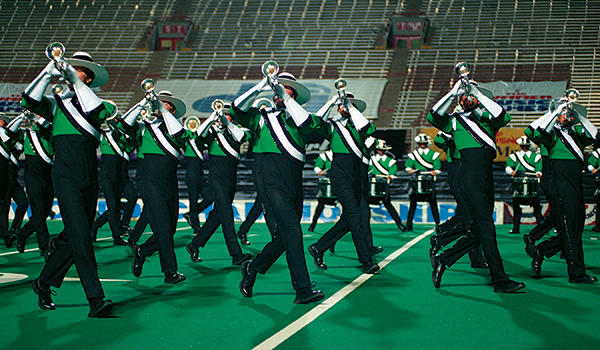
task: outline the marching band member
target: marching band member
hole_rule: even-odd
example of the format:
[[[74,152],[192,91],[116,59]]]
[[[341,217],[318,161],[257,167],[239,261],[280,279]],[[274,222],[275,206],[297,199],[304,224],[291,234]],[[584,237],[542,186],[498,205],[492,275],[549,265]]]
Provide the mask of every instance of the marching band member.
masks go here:
[[[23,147],[23,134],[19,131],[19,127],[23,118],[21,116],[11,120],[2,113],[0,120],[0,135],[2,139],[0,146],[0,158],[7,161],[6,168],[2,170],[2,180],[5,187],[4,194],[0,199],[0,234],[4,240],[6,248],[11,248],[13,244],[17,239],[17,234],[28,206],[28,202],[22,187],[18,181],[18,158],[22,151]],[[14,199],[17,206],[11,228],[9,229],[8,216],[10,207],[11,199]]]
[[[331,169],[331,165],[333,157],[333,153],[331,150],[327,150],[319,155],[315,162],[314,170],[317,175],[329,177],[329,170]],[[318,204],[313,215],[311,224],[308,229],[309,232],[313,232],[319,218],[323,210],[327,200],[324,198],[318,198]]]
[[[550,112],[533,122],[531,126],[525,132],[528,137],[537,143],[543,143],[547,149],[550,162],[553,169],[550,190],[547,195],[554,213],[559,234],[531,247],[529,254],[533,256],[532,269],[536,277],[540,276],[542,263],[545,257],[550,257],[562,250],[567,264],[570,283],[587,284],[597,282],[598,278],[587,275],[583,256],[582,237],[585,219],[585,206],[583,194],[582,171],[584,159],[583,152],[584,147],[595,142],[597,135],[597,128],[586,119],[587,109],[581,105],[574,102],[576,97],[571,95],[572,90],[567,90],[567,98],[554,99],[550,105]]]
[[[239,265],[251,259],[252,255],[248,253],[244,254],[238,243],[234,223],[232,204],[235,195],[237,172],[237,167],[241,156],[240,151],[241,144],[251,136],[249,130],[241,127],[232,121],[228,111],[230,105],[222,105],[222,100],[215,103],[220,105],[213,113],[197,130],[198,135],[208,144],[208,151],[210,159],[208,182],[211,198],[214,202],[214,207],[200,231],[186,247],[192,261],[200,262],[198,249],[206,244],[220,225],[224,234],[225,240],[233,265]]]
[[[94,221],[91,230],[92,238],[95,242],[98,229],[108,221],[110,226],[114,245],[119,247],[127,244],[122,238],[123,234],[130,232],[122,227],[126,226],[129,228],[128,224],[134,209],[137,198],[137,191],[130,178],[129,179],[128,169],[130,153],[135,149],[137,142],[135,135],[129,135],[107,125],[101,129],[102,133],[100,143],[100,148],[102,160],[102,165],[100,171],[100,179],[106,203],[107,210]],[[121,202],[121,197],[126,198],[126,202],[123,206]]]
[[[50,237],[46,221],[51,211],[54,199],[54,185],[52,177],[52,172],[54,152],[54,147],[52,137],[51,123],[41,117],[35,115],[30,121],[32,125],[31,129],[26,129],[24,141],[25,167],[24,179],[26,184],[26,189],[32,214],[28,222],[21,230],[17,236],[17,250],[22,253],[25,249],[28,237],[34,232],[36,232],[38,246],[42,256],[44,256],[49,247]],[[30,229],[26,229],[30,222],[32,225]]]
[[[394,158],[387,155],[392,147],[388,146],[385,140],[379,139],[376,148],[376,154],[370,157],[369,172],[372,176],[384,176],[388,181],[385,188],[385,195],[382,201],[385,207],[398,227],[402,232],[406,232],[408,228],[402,224],[402,222],[395,208],[391,203],[390,197],[389,184],[396,176],[398,168],[397,162]]]
[[[434,139],[435,145],[446,152],[448,163],[448,175],[447,180],[450,191],[457,203],[454,216],[450,219],[438,226],[436,234],[432,235],[430,239],[431,247],[429,253],[432,267],[434,267],[435,257],[441,248],[460,238],[469,231],[471,224],[470,215],[465,202],[464,196],[461,190],[460,181],[458,174],[460,167],[460,154],[454,142],[452,134],[447,133],[440,131]],[[481,245],[479,244],[468,253],[471,263],[471,267],[483,269],[489,267],[483,256]]]
[[[316,114],[326,119],[332,107],[336,107],[340,117],[333,118],[329,121],[332,132],[330,139],[330,148],[333,153],[333,159],[329,176],[331,180],[332,189],[342,207],[342,215],[341,220],[349,227],[359,260],[362,265],[364,273],[371,274],[375,273],[379,270],[379,266],[371,257],[378,252],[373,252],[372,235],[370,228],[370,217],[369,208],[364,189],[368,187],[366,172],[368,161],[368,152],[365,146],[365,141],[375,130],[375,125],[369,122],[362,113],[366,108],[366,102],[356,98],[349,92],[341,96],[335,96]],[[335,226],[320,238],[318,242],[308,247],[308,251],[313,257],[315,265],[322,270],[328,269],[323,260],[324,252],[335,244],[347,230],[342,231]]]
[[[441,173],[441,162],[439,158],[439,153],[433,151],[428,148],[431,144],[431,140],[429,136],[425,134],[420,134],[415,137],[417,145],[417,149],[410,153],[405,164],[405,171],[414,176],[420,174],[428,174],[434,177]],[[423,194],[415,193],[415,189],[411,187],[409,190],[409,195],[410,203],[406,226],[408,231],[413,231],[413,221],[418,201],[428,201],[436,226],[436,228],[439,224],[439,212],[436,197],[435,186],[432,181],[431,193],[427,194]]]
[[[600,148],[598,148],[593,151],[591,155],[588,159],[588,164],[587,168],[594,176],[596,186],[594,194],[596,201],[596,206],[595,210],[596,212],[595,221],[595,225],[591,230],[595,232],[600,232],[600,196],[598,192],[600,188],[598,188],[598,175],[597,173],[600,168]]]
[[[527,171],[529,173],[534,173],[536,178],[541,178],[542,174],[541,169],[542,164],[540,155],[530,150],[531,142],[525,135],[517,139],[517,143],[522,149],[510,155],[507,161],[505,170],[506,174],[515,177],[523,177]],[[514,212],[513,229],[509,231],[509,234],[518,234],[522,212],[521,205],[529,204],[533,207],[535,216],[538,223],[543,220],[543,216],[541,212],[541,207],[537,197],[538,196],[525,198],[517,196],[513,192],[513,208]]]
[[[214,201],[210,199],[210,190],[203,170],[204,150],[207,148],[204,142],[193,137],[187,139],[184,151],[184,159],[182,163],[185,163],[186,167],[185,181],[188,191],[189,207],[189,211],[183,214],[184,218],[192,228],[196,235],[200,233],[201,227],[199,221],[198,215],[211,205]],[[202,201],[198,203],[199,194],[202,194]],[[184,127],[186,127],[186,123],[184,120]]]
[[[67,272],[74,263],[90,305],[89,317],[103,317],[109,314],[114,304],[109,300],[104,300],[104,293],[98,275],[97,265],[90,234],[90,228],[95,216],[98,193],[98,180],[96,150],[100,137],[99,126],[104,120],[112,115],[115,107],[111,104],[100,99],[91,88],[103,86],[108,80],[108,73],[105,68],[94,62],[91,56],[84,52],[76,52],[71,59],[50,62],[32,83],[24,90],[21,106],[53,123],[53,135],[55,151],[54,170],[56,191],[61,214],[65,228],[64,240],[69,244],[60,244],[55,247],[40,275],[33,283],[33,290],[38,296],[38,304],[42,309],[51,310],[55,308],[51,298],[51,286],[60,287]],[[51,96],[43,96],[52,76],[64,76],[72,88]]]
[[[132,272],[134,276],[139,277],[147,257],[158,251],[161,265],[161,269],[165,276],[165,283],[175,284],[185,280],[185,276],[178,272],[173,239],[176,229],[179,208],[178,195],[177,168],[180,157],[180,151],[183,146],[188,135],[177,118],[185,115],[186,107],[183,101],[175,97],[168,91],[164,90],[154,95],[153,86],[146,89],[147,97],[133,107],[122,117],[117,126],[126,132],[133,127],[137,126],[137,120],[148,101],[152,107],[152,116],[146,118],[139,128],[141,140],[138,150],[138,165],[142,163],[143,173],[141,188],[144,204],[144,211],[148,212],[148,217],[153,234],[146,242],[138,246],[134,246],[134,259],[132,263]]]
[[[265,64],[269,68],[262,71],[267,76],[251,89],[236,99],[232,105],[231,112],[232,118],[255,134],[253,150],[254,157],[253,174],[257,195],[263,207],[263,211],[272,239],[255,258],[242,264],[242,280],[240,284],[240,290],[243,296],[251,298],[257,273],[265,274],[278,258],[285,252],[286,257],[296,295],[295,304],[302,304],[319,301],[324,298],[323,292],[312,290],[304,253],[301,223],[303,199],[302,170],[305,160],[305,141],[308,134],[323,127],[319,118],[306,112],[301,106],[309,100],[310,92],[305,86],[298,82],[292,74],[285,72],[275,75],[277,69],[272,70]],[[276,107],[259,109],[251,106],[260,92],[270,88],[274,91]]]
[[[447,133],[453,133],[455,143],[461,155],[461,166],[459,172],[463,192],[470,195],[464,196],[472,220],[471,233],[461,237],[455,245],[435,257],[432,278],[433,286],[439,289],[442,276],[447,266],[451,266],[461,257],[480,243],[488,263],[495,292],[509,293],[524,288],[524,284],[513,281],[506,275],[498,249],[493,218],[494,196],[492,166],[496,153],[495,136],[499,129],[504,126],[511,120],[511,116],[499,105],[492,100],[493,94],[488,90],[477,86],[475,82],[465,83],[461,78],[448,93],[434,105],[427,118],[438,129]],[[451,114],[446,112],[456,96],[463,111],[458,110]]]

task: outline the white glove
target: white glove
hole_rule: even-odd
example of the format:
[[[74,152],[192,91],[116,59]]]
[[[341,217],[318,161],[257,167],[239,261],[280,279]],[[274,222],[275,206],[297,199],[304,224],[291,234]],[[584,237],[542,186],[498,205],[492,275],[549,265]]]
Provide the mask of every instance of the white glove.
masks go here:
[[[359,131],[361,130],[368,125],[369,125],[369,122],[360,111],[351,104],[349,104],[349,111],[351,118],[352,122],[357,130]]]
[[[65,64],[64,71],[65,79],[72,83],[74,86],[77,81],[81,81],[79,78],[77,71],[71,64],[67,64],[66,66]]]
[[[41,101],[46,89],[50,82],[53,76],[60,76],[61,74],[56,67],[53,60],[48,64],[25,90],[24,94],[36,101],[40,102]]]
[[[281,99],[285,102],[292,98],[291,97],[287,92],[285,89],[285,87],[277,81],[277,83],[272,85],[275,95]]]
[[[129,126],[133,126],[136,123],[139,116],[144,106],[145,106],[148,101],[144,98],[139,102],[139,103],[135,105],[126,112],[125,113],[121,118],[123,122]]]
[[[197,135],[203,138],[207,137],[210,131],[210,128],[212,125],[218,118],[216,111],[212,111],[214,112],[200,125],[196,131]]]
[[[454,96],[460,96],[466,93],[462,85],[462,81],[459,79],[450,91],[453,95]]]
[[[318,117],[325,121],[327,120],[331,111],[334,106],[337,107],[339,98],[338,95],[333,95],[335,96],[331,99],[322,107],[319,110],[316,114]]]
[[[251,108],[253,103],[256,98],[261,92],[270,88],[268,84],[267,78],[265,77],[256,85],[245,93],[240,96],[233,102],[233,106],[245,112],[247,112]]]
[[[483,94],[474,86],[472,86],[471,94],[476,97],[483,106],[489,111],[493,118],[496,118],[500,116],[504,109],[498,104]]]

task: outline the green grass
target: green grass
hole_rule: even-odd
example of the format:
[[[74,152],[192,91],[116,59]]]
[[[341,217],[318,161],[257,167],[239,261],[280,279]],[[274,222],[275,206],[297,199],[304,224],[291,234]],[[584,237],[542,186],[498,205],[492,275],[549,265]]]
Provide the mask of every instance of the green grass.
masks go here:
[[[0,349],[150,349],[159,348],[182,349],[247,349],[255,347],[313,309],[316,305],[293,305],[294,294],[284,256],[264,275],[258,275],[252,298],[243,298],[237,289],[241,276],[239,267],[232,267],[220,229],[200,252],[201,263],[191,263],[184,247],[192,239],[192,231],[182,222],[175,239],[180,272],[186,274],[187,280],[179,285],[164,285],[158,255],[149,258],[139,279],[132,276],[130,268],[132,256],[126,247],[113,247],[107,225],[99,234],[96,253],[105,294],[117,304],[112,319],[90,319],[86,317],[89,309],[74,267],[68,274],[68,279],[53,298],[58,308],[52,312],[38,309],[36,296],[29,286],[44,264],[37,250],[22,254],[6,254],[14,249],[0,248],[0,273],[26,274],[26,279],[9,283],[0,283],[0,313],[4,316],[0,333]],[[483,348],[488,349],[590,349],[599,347],[600,285],[574,285],[568,283],[565,262],[557,257],[543,262],[543,279],[533,279],[527,254],[520,235],[507,235],[508,226],[498,226],[498,240],[506,271],[510,277],[527,285],[520,294],[494,294],[487,270],[472,270],[466,257],[445,272],[440,290],[431,284],[431,268],[428,256],[429,241],[426,237],[385,266],[382,270],[281,344],[279,348],[302,349],[441,349]],[[307,253],[307,261],[311,278],[328,298],[361,275],[351,238],[348,234],[336,245],[336,254],[326,253],[325,260],[330,269],[318,271]],[[386,249],[376,258],[380,261],[432,226],[416,226],[417,232],[401,234],[393,224],[372,224],[376,244]],[[586,229],[584,236],[585,257],[590,275],[600,275],[598,234]],[[251,245],[243,250],[256,254],[270,240],[265,224],[256,223],[250,232]],[[305,247],[315,242],[332,224],[319,224],[314,235],[305,231]],[[49,221],[51,232],[58,232],[62,224]],[[27,248],[35,248],[32,241]]]

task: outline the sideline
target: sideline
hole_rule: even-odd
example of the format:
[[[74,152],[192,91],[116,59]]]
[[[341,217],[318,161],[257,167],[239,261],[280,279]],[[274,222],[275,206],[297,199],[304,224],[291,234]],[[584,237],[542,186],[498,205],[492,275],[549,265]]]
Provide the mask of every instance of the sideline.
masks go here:
[[[313,321],[365,282],[374,275],[372,274],[361,274],[360,276],[333,295],[289,325],[253,348],[257,350],[268,349],[273,349],[279,345]],[[391,262],[421,240],[435,231],[434,229],[431,229],[416,237],[378,263],[381,270]]]

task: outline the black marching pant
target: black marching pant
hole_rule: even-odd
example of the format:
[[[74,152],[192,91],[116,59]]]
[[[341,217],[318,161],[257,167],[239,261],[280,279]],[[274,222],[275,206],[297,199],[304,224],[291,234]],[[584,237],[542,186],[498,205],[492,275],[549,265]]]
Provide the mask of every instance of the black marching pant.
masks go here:
[[[238,160],[227,156],[221,156],[211,155],[208,182],[212,198],[214,201],[214,209],[210,212],[207,220],[201,229],[200,233],[196,235],[192,241],[192,245],[196,247],[204,247],[207,242],[219,226],[221,225],[228,251],[231,257],[242,254],[240,246],[237,240],[234,223],[232,204],[235,194]],[[197,214],[195,216],[197,220]]]
[[[431,194],[411,194],[409,197],[410,202],[408,215],[407,218],[407,227],[412,229],[413,221],[418,201],[419,202],[428,202],[429,206],[430,206],[435,223],[438,225],[440,220],[439,216],[439,212],[436,198],[435,191]]]
[[[471,231],[466,235],[459,239],[455,245],[440,254],[440,260],[448,266],[452,266],[457,260],[481,243],[488,264],[492,279],[492,283],[500,283],[509,279],[504,270],[496,238],[496,231],[493,219],[494,201],[494,189],[492,167],[495,154],[483,148],[470,148],[461,150],[461,164],[459,172],[462,192],[469,195],[464,196],[465,202],[472,218]]]
[[[149,256],[158,250],[162,270],[164,274],[177,272],[177,263],[174,248],[174,236],[177,224],[179,207],[178,196],[177,170],[178,162],[166,155],[150,154],[144,154],[143,164],[143,189],[142,194],[144,202],[144,211],[148,211],[149,221],[153,234],[144,244],[140,245],[140,255]]]
[[[8,227],[8,216],[10,208],[11,200],[13,200],[17,206],[15,211],[13,220],[11,226],[11,231],[20,229],[25,215],[27,211],[29,204],[26,194],[18,180],[18,166],[14,164],[9,164],[8,169],[8,188],[5,196],[3,200],[1,220],[5,221],[7,223],[1,225]]]
[[[582,237],[585,221],[585,206],[583,194],[582,170],[583,164],[578,160],[550,159],[553,171],[551,180],[549,198],[559,235],[551,237],[538,245],[542,254],[547,257],[551,257],[562,249],[567,263],[569,276],[577,276],[585,274],[586,270],[583,253]]]
[[[59,244],[54,252],[49,258],[40,275],[40,280],[45,283],[59,288],[68,270],[74,263],[88,300],[98,298],[104,298],[104,293],[99,279],[96,260],[90,234],[90,228],[95,217],[98,193],[98,178],[96,152],[97,143],[82,135],[60,135],[54,137],[55,147],[55,183],[59,207],[65,228],[62,238],[68,244]]]
[[[50,237],[46,221],[51,211],[54,199],[54,185],[52,177],[52,166],[36,156],[26,155],[25,170],[24,177],[32,215],[29,222],[33,222],[33,229],[36,233],[38,242],[38,246],[41,251],[45,251],[48,247]],[[31,231],[25,233],[23,229],[21,233],[24,237],[28,237]]]
[[[336,196],[342,207],[342,215],[340,221],[331,229],[323,235],[316,244],[316,248],[320,252],[326,251],[346,233],[350,230],[360,263],[366,263],[371,262],[372,234],[370,230],[370,209],[366,197],[365,188],[368,188],[368,180],[364,173],[365,168],[361,160],[350,154],[334,153],[330,174],[332,189]]]
[[[124,175],[128,177],[127,173],[128,161],[120,156],[112,154],[102,154],[102,165],[100,173],[102,187],[107,207],[108,216],[108,220],[111,230],[113,239],[121,236],[122,217],[121,216],[121,198],[124,191],[125,179]],[[95,229],[102,226],[101,222],[107,219],[103,218],[97,223],[95,223]],[[135,200],[130,203],[129,198],[126,206],[130,206],[135,204]],[[129,207],[125,210],[130,210]]]
[[[260,216],[262,212],[262,207],[257,197],[251,209],[243,222],[240,226],[238,232],[240,234],[246,234],[248,233],[250,228]]]
[[[541,206],[539,202],[537,197],[531,198],[527,198],[513,197],[513,208],[514,212],[513,229],[513,233],[517,233],[521,230],[519,230],[522,213],[521,205],[529,205],[533,207],[537,223],[542,222],[543,218],[541,211]]]
[[[252,263],[252,268],[263,275],[285,251],[288,266],[291,276],[292,284],[297,293],[302,293],[310,288],[310,281],[304,253],[302,230],[300,223],[302,217],[303,201],[303,194],[302,173],[303,163],[287,158],[284,154],[268,153],[254,153],[253,176],[258,197],[262,205],[266,221],[271,233],[272,239],[255,258]]]
[[[200,230],[200,225],[198,215],[214,202],[210,199],[210,188],[206,180],[203,170],[203,160],[196,157],[186,157],[184,161],[187,163],[187,167],[185,179],[188,190],[189,206],[189,214],[191,225],[194,230]],[[199,194],[202,194],[203,201],[199,204]]]

